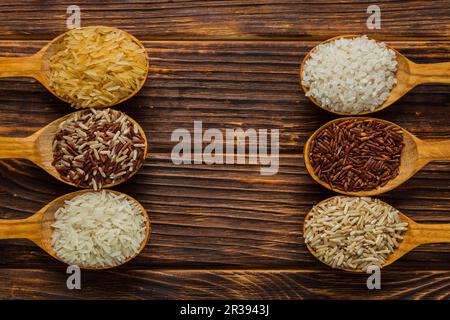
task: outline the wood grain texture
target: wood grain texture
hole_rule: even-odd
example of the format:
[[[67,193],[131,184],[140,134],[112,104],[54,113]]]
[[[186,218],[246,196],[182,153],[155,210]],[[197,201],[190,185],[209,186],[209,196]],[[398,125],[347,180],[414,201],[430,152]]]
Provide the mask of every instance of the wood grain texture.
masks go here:
[[[303,1],[244,0],[210,1],[184,1],[174,0],[134,1],[112,0],[105,3],[82,0],[75,3],[80,6],[83,26],[106,24],[122,28],[145,40],[175,40],[236,39],[240,40],[261,39],[326,39],[339,34],[367,33],[390,39],[444,39],[450,35],[450,9],[447,0],[421,1],[339,1],[335,0]],[[31,5],[28,1],[3,0],[0,5],[0,37],[20,39],[49,39],[66,30],[67,7],[75,2],[71,1],[33,1]],[[378,5],[381,10],[382,24],[380,30],[368,30],[365,23],[369,15],[366,11],[370,4]]]
[[[429,300],[449,298],[450,272],[420,271],[411,273],[397,272],[382,274],[382,290],[366,290],[366,275],[320,272],[271,270],[265,271],[237,270],[202,270],[198,271],[186,270],[164,270],[160,271],[146,270],[120,270],[102,273],[94,272],[82,273],[82,290],[65,290],[65,273],[44,269],[0,269],[0,287],[5,298],[12,299],[129,299],[267,299],[275,300],[286,299],[337,299],[343,300],[354,299],[401,299],[418,299]],[[40,287],[42,283],[46,284],[45,290]]]
[[[366,9],[370,2],[329,1],[325,2],[273,1],[177,1],[129,2],[110,1],[106,4],[81,2],[83,25],[104,24],[121,27],[143,39],[150,58],[149,78],[143,89],[136,97],[118,107],[140,122],[150,140],[150,154],[142,170],[128,183],[115,188],[136,198],[146,207],[152,220],[150,243],[141,255],[130,263],[114,271],[83,274],[83,291],[77,292],[65,289],[65,267],[25,240],[9,240],[0,242],[0,298],[56,298],[195,299],[199,298],[300,299],[347,299],[356,298],[379,299],[449,299],[450,251],[448,245],[438,244],[419,247],[385,270],[382,275],[383,291],[368,292],[363,277],[329,269],[309,254],[301,237],[304,216],[312,205],[333,194],[314,183],[307,173],[302,158],[303,144],[314,130],[335,117],[313,106],[299,89],[298,67],[305,54],[321,40],[340,33],[365,33]],[[261,176],[257,165],[174,165],[169,157],[174,143],[169,138],[175,128],[193,129],[193,120],[202,120],[204,128],[280,129],[280,169],[276,176]],[[383,27],[376,34],[416,63],[450,61],[449,15],[448,1],[384,1],[375,3],[382,7]],[[52,1],[16,2],[5,0],[0,5],[0,56],[19,56],[34,53],[65,28],[65,3]],[[0,79],[0,136],[23,137],[73,110],[48,93],[36,80],[18,79]],[[26,218],[57,196],[76,190],[60,183],[29,162],[20,160],[0,161],[0,218]],[[380,197],[420,223],[450,223],[450,163],[438,162],[429,164],[408,182]],[[450,139],[448,112],[450,106],[449,87],[444,85],[424,85],[416,88],[391,107],[374,115],[401,125],[421,139]]]

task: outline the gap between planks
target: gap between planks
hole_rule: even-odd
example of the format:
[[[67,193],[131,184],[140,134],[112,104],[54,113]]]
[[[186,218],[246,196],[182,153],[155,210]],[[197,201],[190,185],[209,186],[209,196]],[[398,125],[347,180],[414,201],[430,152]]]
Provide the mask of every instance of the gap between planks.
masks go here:
[[[254,268],[250,267],[242,268],[206,268],[202,267],[196,268],[183,268],[145,267],[147,268],[137,267],[121,267],[100,271],[100,273],[123,272],[136,272],[134,271],[157,272],[184,273],[206,273],[248,273],[299,273],[312,274],[316,273],[325,274],[356,276],[360,275],[364,277],[364,276],[369,274],[362,272],[348,272],[338,269],[312,269],[288,268]],[[442,269],[423,269],[405,270],[399,269],[389,270],[381,269],[382,274],[386,274],[390,273],[395,274],[401,274],[424,273],[437,274],[450,273],[450,270]],[[43,270],[45,269],[35,266],[30,266],[30,268],[22,267],[16,267],[0,266],[0,271],[7,270],[22,270],[26,271],[31,270]],[[54,271],[62,270],[65,274],[66,266],[46,266],[45,270]],[[82,270],[82,272],[98,273],[99,271]]]
[[[270,37],[246,37],[236,38],[232,37],[226,38],[202,37],[185,37],[181,38],[175,37],[166,37],[162,38],[156,37],[138,37],[140,41],[151,43],[169,43],[173,42],[182,43],[211,42],[321,42],[336,36],[338,34],[329,34],[331,35],[319,36],[274,38]],[[367,35],[381,41],[399,42],[403,42],[407,43],[412,42],[445,42],[450,41],[450,38],[446,37],[414,37],[378,36],[366,33],[357,33],[361,35],[367,34]],[[0,41],[14,41],[20,43],[27,43],[30,41],[50,41],[54,39],[54,36],[48,37],[35,36],[23,37],[18,38],[14,36],[0,36]]]

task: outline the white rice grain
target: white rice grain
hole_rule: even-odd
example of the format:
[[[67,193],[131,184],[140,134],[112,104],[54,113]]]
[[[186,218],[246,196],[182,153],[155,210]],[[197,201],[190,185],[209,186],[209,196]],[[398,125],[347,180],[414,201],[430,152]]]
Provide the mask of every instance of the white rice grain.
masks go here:
[[[106,267],[119,265],[138,253],[140,246],[146,235],[146,219],[142,214],[138,206],[123,196],[104,190],[100,192],[92,192],[84,193],[69,200],[55,212],[55,221],[52,225],[53,230],[51,240],[57,256],[66,263],[83,267]]]
[[[309,89],[306,95],[311,96],[323,106],[333,111],[349,114],[356,114],[367,111],[372,111],[386,101],[392,88],[396,85],[396,79],[397,61],[395,52],[387,47],[383,42],[378,42],[364,36],[352,39],[342,38],[317,46],[312,52],[309,59],[304,63],[302,75],[302,84]]]

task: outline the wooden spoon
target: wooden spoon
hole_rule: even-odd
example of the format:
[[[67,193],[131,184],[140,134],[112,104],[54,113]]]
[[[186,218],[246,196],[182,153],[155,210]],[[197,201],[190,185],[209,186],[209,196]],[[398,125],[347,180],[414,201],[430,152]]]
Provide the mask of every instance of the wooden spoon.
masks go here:
[[[60,181],[76,187],[81,187],[73,183],[62,179],[59,173],[52,164],[54,159],[53,154],[53,143],[55,136],[59,130],[60,124],[67,119],[77,113],[85,112],[87,110],[81,110],[62,117],[54,121],[48,125],[42,128],[30,136],[25,138],[0,137],[0,159],[15,158],[27,159],[39,166],[51,175]],[[144,140],[145,144],[144,153],[144,158],[147,153],[148,147],[148,141],[144,131],[140,125],[135,120],[128,116],[127,116],[130,122],[134,125],[136,125]],[[103,188],[109,188],[124,182],[124,180],[119,179],[113,183],[104,185]],[[128,177],[130,178],[141,168],[137,166],[136,170]]]
[[[0,57],[0,78],[9,77],[30,77],[37,80],[48,90],[54,95],[60,99],[68,103],[72,103],[56,94],[50,85],[50,83],[45,71],[49,69],[49,60],[55,51],[58,43],[61,39],[74,30],[71,30],[58,36],[36,53],[30,56],[20,57]],[[106,108],[120,103],[134,96],[143,86],[147,78],[148,72],[148,58],[147,61],[147,66],[145,75],[137,88],[126,97],[117,102],[94,107],[97,108]],[[80,28],[84,30],[91,29],[117,30],[117,28],[102,26],[91,26]],[[130,34],[122,30],[129,38],[145,51],[145,48],[139,40]]]
[[[420,84],[429,83],[439,83],[450,84],[450,62],[426,64],[417,64],[409,60],[395,49],[389,46],[386,46],[395,52],[398,64],[396,74],[397,84],[393,87],[387,100],[381,105],[372,111],[366,111],[358,113],[360,115],[368,114],[382,110],[388,107],[416,86]],[[304,64],[310,57],[315,48],[313,48],[305,57],[302,62],[300,68],[300,83],[305,94],[310,90],[302,84],[302,77]],[[313,97],[309,96],[307,97],[317,106],[332,113],[340,115],[349,115],[349,113],[336,111],[330,109],[324,106]],[[353,38],[360,37],[357,35],[344,35],[331,38],[321,43],[324,44],[340,38]]]
[[[349,195],[360,196],[366,196],[377,195],[391,190],[397,187],[406,181],[427,164],[431,161],[450,161],[450,140],[438,140],[426,141],[418,138],[406,130],[391,122],[385,120],[366,117],[352,117],[360,120],[369,119],[382,122],[388,125],[393,125],[402,130],[404,146],[401,155],[399,174],[393,179],[383,186],[369,191],[357,191],[353,192],[341,190],[333,187],[328,183],[323,181],[315,174],[314,169],[310,161],[310,150],[312,141],[318,133],[326,127],[334,123],[348,119],[352,119],[351,116],[346,118],[338,118],[327,123],[314,132],[312,136],[307,141],[304,147],[304,159],[306,168],[313,179],[323,186],[335,192]]]
[[[450,243],[450,224],[419,224],[400,212],[398,213],[402,221],[408,223],[408,230],[403,235],[403,239],[399,245],[382,266],[385,267],[391,264],[412,250],[421,245],[435,243]],[[335,196],[321,201],[317,206],[329,201],[331,201],[336,197],[344,197],[342,196]],[[307,244],[306,245],[309,251],[316,257],[315,251]],[[346,271],[357,272],[363,272],[362,270],[346,269],[342,269]],[[311,209],[305,217],[305,222],[310,219]],[[306,223],[304,223],[303,234],[305,234]]]
[[[51,225],[55,222],[55,214],[58,209],[64,205],[65,201],[70,200],[79,195],[89,192],[102,192],[91,190],[82,190],[59,197],[45,206],[36,213],[30,217],[25,219],[0,219],[0,239],[28,239],[32,241],[54,258],[64,263],[67,263],[57,256],[56,252],[53,248],[51,242],[52,229]],[[144,248],[147,244],[150,232],[150,223],[148,215],[144,207],[135,199],[125,194],[115,191],[107,190],[117,195],[124,195],[130,201],[136,205],[140,210],[146,221],[146,233],[138,251],[135,255],[128,258],[127,260],[120,264],[102,267],[102,266],[97,267],[79,266],[80,268],[93,270],[106,269],[120,266],[128,262],[137,256]]]

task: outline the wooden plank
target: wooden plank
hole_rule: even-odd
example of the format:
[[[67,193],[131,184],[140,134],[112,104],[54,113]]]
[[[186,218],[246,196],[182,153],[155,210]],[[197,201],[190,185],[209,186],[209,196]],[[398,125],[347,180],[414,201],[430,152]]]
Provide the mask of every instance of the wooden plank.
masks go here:
[[[225,42],[152,41],[145,42],[151,61],[149,80],[138,96],[119,107],[140,122],[148,135],[150,143],[150,156],[141,172],[128,183],[116,188],[139,199],[151,214],[153,229],[150,244],[141,256],[122,269],[127,270],[180,268],[193,269],[204,268],[213,269],[228,268],[316,270],[320,272],[329,272],[328,268],[313,258],[302,244],[301,232],[304,216],[313,204],[331,195],[312,181],[305,170],[301,156],[303,143],[312,132],[332,116],[316,108],[305,98],[298,85],[298,68],[302,57],[318,42],[229,41]],[[280,170],[276,176],[261,176],[257,165],[173,165],[169,155],[174,144],[169,138],[175,128],[192,128],[194,120],[202,120],[205,128],[264,128],[280,130]],[[23,136],[72,110],[47,93],[38,83],[25,79],[1,79],[0,84],[0,135]],[[26,217],[57,196],[75,190],[58,183],[29,162],[7,160],[0,163],[0,212],[2,218]],[[418,221],[439,223],[450,222],[449,163],[432,163],[401,187],[381,197]],[[447,114],[450,103],[447,85],[427,85],[418,87],[393,106],[376,116],[398,123],[422,138],[449,138]],[[60,269],[58,265],[37,248],[25,241],[3,241],[0,250],[0,268]],[[448,245],[431,245],[419,248],[392,266],[392,271],[450,270]],[[449,60],[450,43],[445,41],[389,42],[417,62],[436,62]],[[0,53],[12,52],[17,55],[34,52],[46,42],[40,41],[22,42],[0,41]]]
[[[0,269],[0,299],[7,299],[161,299],[266,299],[270,300],[285,299],[367,299],[371,300],[388,299],[421,299],[426,300],[449,299],[449,290],[450,272],[423,271],[409,272],[383,272],[381,278],[382,290],[368,290],[366,286],[367,274],[358,275],[339,272],[301,272],[278,270],[269,271],[247,270],[218,270],[214,271],[192,270],[165,270],[161,271],[145,270],[119,270],[108,272],[83,272],[81,276],[82,290],[68,290],[66,286],[67,275],[64,270],[32,269]]]
[[[234,0],[222,1],[133,1],[114,0],[106,2],[76,1],[81,8],[82,25],[101,25],[105,24],[122,28],[145,40],[161,40],[174,39],[179,40],[282,39],[325,39],[339,34],[368,33],[384,39],[444,39],[450,37],[450,7],[447,0],[424,1],[411,0],[403,1],[339,1],[335,0],[307,1]],[[66,30],[67,7],[75,3],[71,1],[23,1],[3,0],[0,4],[0,39],[49,39]],[[368,6],[374,4],[381,8],[381,29],[367,30],[366,21],[369,16],[366,12]]]

